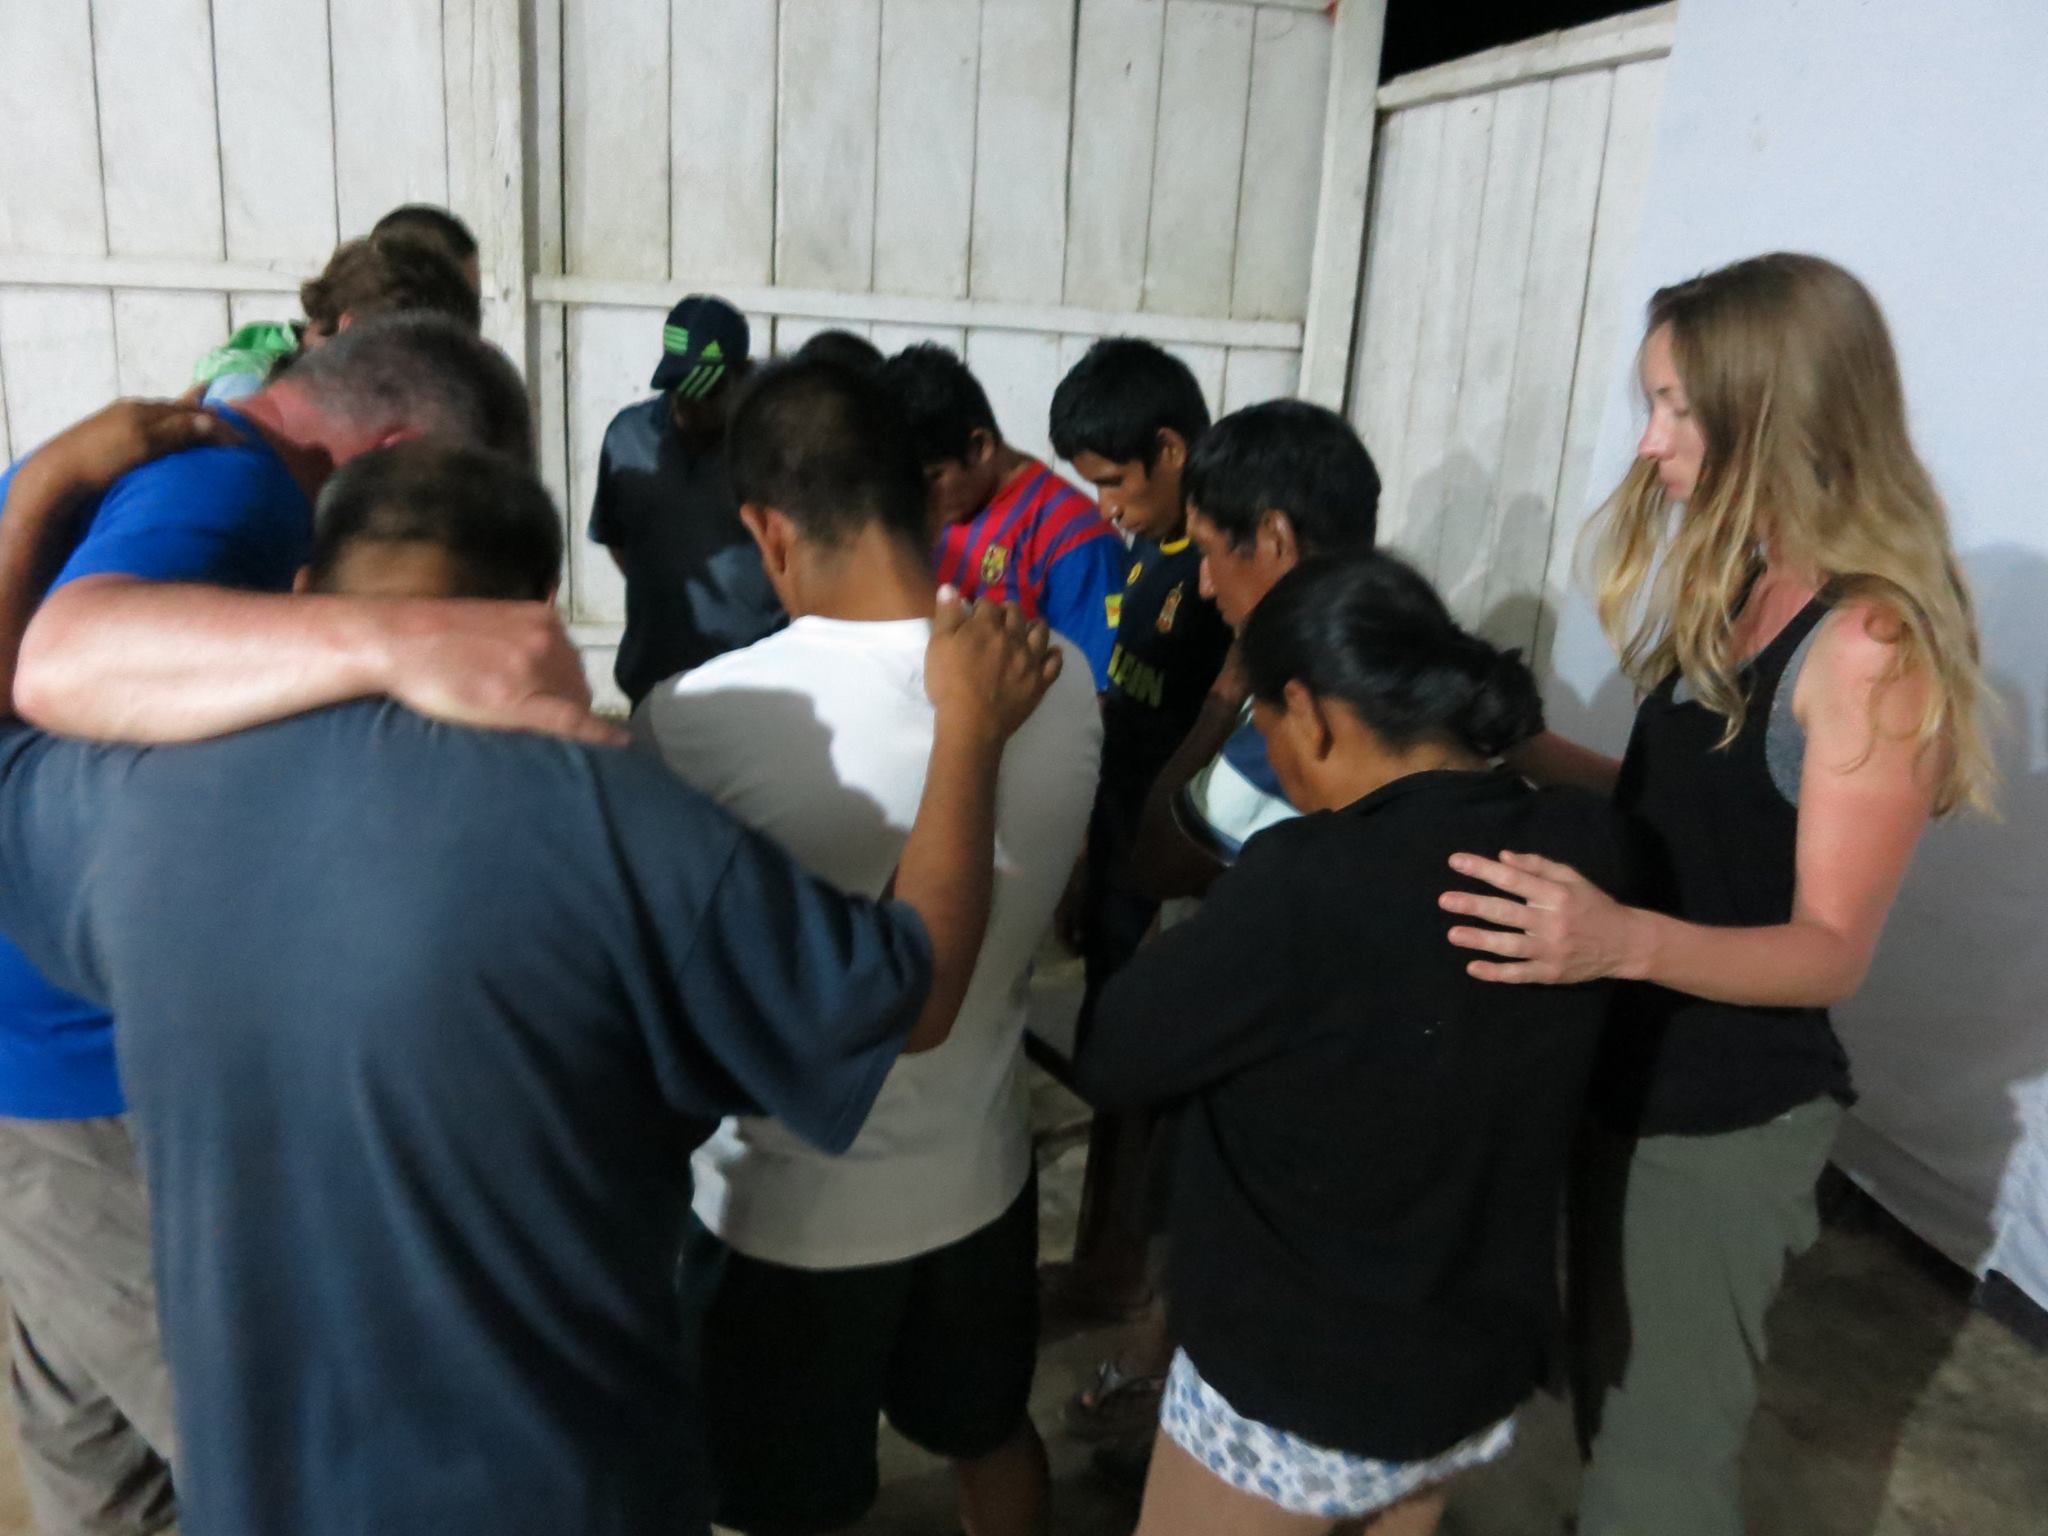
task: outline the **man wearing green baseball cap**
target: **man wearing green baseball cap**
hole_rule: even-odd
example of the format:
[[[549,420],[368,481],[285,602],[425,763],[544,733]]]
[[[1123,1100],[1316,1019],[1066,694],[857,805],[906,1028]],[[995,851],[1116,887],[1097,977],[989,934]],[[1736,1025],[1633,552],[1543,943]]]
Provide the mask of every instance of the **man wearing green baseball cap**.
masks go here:
[[[619,687],[634,705],[659,681],[772,634],[787,621],[762,568],[758,550],[742,523],[725,464],[724,438],[729,409],[750,366],[749,323],[733,305],[713,295],[689,295],[672,308],[661,330],[661,355],[649,385],[662,393],[618,412],[604,437],[589,528],[591,539],[609,548],[626,584],[626,627],[614,670]]]

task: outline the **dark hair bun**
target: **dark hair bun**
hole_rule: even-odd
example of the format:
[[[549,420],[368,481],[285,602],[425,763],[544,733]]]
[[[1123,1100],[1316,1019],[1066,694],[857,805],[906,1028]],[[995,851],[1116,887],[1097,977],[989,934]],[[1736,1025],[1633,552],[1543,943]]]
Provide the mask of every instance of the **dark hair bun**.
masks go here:
[[[1466,704],[1448,724],[1471,750],[1484,757],[1496,757],[1545,729],[1541,695],[1534,678],[1518,650],[1500,650],[1476,637],[1463,636],[1470,690]]]

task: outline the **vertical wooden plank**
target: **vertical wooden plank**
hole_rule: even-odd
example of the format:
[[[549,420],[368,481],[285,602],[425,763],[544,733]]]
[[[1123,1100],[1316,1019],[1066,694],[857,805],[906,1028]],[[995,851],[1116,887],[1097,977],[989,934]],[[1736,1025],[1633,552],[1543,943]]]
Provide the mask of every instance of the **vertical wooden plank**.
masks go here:
[[[967,294],[979,67],[980,19],[977,7],[957,0],[884,0],[882,16],[873,285],[876,291],[955,299]]]
[[[1626,66],[1615,73],[1577,358],[1560,472],[1551,546],[1546,566],[1544,611],[1535,640],[1537,655],[1546,653],[1561,605],[1568,599],[1578,538],[1593,507],[1611,488],[1587,483],[1605,409],[1613,389],[1624,382],[1633,368],[1633,341],[1641,317],[1629,309],[1631,273],[1640,219],[1648,184],[1667,63],[1660,58]]]
[[[1304,338],[1300,392],[1303,397],[1334,409],[1344,409],[1346,380],[1350,378],[1366,248],[1365,233],[1377,116],[1376,99],[1388,0],[1346,0],[1336,10]]]
[[[116,291],[112,298],[119,392],[126,395],[174,396],[191,387],[194,362],[228,336],[226,295],[195,293]]]
[[[1015,448],[1044,459],[1052,457],[1048,428],[1051,397],[1062,375],[1060,337],[1048,333],[975,329],[968,332],[965,356],[969,366],[986,391],[1004,439]]]
[[[0,6],[0,101],[8,105],[0,149],[0,248],[41,254],[104,255],[106,250],[106,223],[101,181],[90,14],[84,5],[17,0]],[[17,411],[35,408],[17,399]]]
[[[536,274],[559,275],[564,269],[563,51],[562,0],[524,0],[523,30],[529,41],[528,65],[534,129],[529,196],[532,202],[531,257]],[[572,532],[578,514],[569,501],[566,320],[563,305],[538,305],[534,314],[528,380],[537,415],[541,475],[564,513],[566,528]],[[557,600],[568,612],[574,609],[574,562]]]
[[[448,201],[448,154],[441,4],[436,0],[346,0],[329,6],[339,224],[344,237],[366,234],[377,219],[396,205],[417,201],[444,204]]]
[[[1540,81],[1503,90],[1496,97],[1470,311],[1459,370],[1458,402],[1450,449],[1450,462],[1458,471],[1444,497],[1439,519],[1435,570],[1439,588],[1453,614],[1469,624],[1483,595],[1484,561],[1497,508],[1494,495],[1505,433],[1523,302],[1551,82]]]
[[[1411,109],[1442,118],[1441,141],[1434,199],[1425,217],[1412,226],[1390,232],[1427,253],[1428,271],[1423,283],[1420,321],[1405,426],[1399,428],[1398,479],[1383,484],[1383,540],[1413,558],[1426,575],[1435,578],[1439,532],[1446,505],[1485,493],[1478,465],[1454,450],[1453,429],[1459,403],[1461,367],[1470,310],[1495,103],[1491,94]]]
[[[1065,255],[1064,296],[1066,304],[1112,311],[1135,311],[1142,300],[1165,19],[1164,0],[1080,0],[1068,196],[1069,218]]]
[[[876,322],[869,330],[869,337],[885,356],[890,356],[914,344],[933,343],[963,355],[967,337],[964,328]]]
[[[660,351],[663,311],[589,307],[570,310],[567,316],[569,491],[564,511],[570,527],[569,559],[574,618],[577,622],[618,624],[624,621],[624,585],[608,551],[588,538],[588,525],[600,450],[606,428],[619,409],[653,393],[646,385]]]
[[[1378,465],[1383,485],[1380,524],[1381,538],[1399,539],[1406,507],[1404,450],[1431,257],[1426,234],[1433,204],[1445,117],[1423,109],[1392,114],[1383,136],[1365,288],[1365,308],[1350,409],[1351,419]],[[1305,398],[1322,398],[1308,393],[1311,381],[1305,334],[1301,387]]]
[[[670,131],[674,157],[671,175],[672,226],[670,275],[694,288],[718,283],[765,285],[773,281],[776,130],[776,53],[777,7],[772,0],[673,0]]]
[[[1257,16],[1242,179],[1237,213],[1231,311],[1236,318],[1300,320],[1305,314],[1314,234],[1333,26],[1319,14],[1260,9]]]
[[[107,403],[119,390],[110,296],[105,289],[39,288],[0,288],[0,365],[13,385],[9,402],[11,444],[24,455],[57,431]]]
[[[1183,343],[1165,343],[1164,350],[1183,361],[1193,374],[1205,400],[1214,412],[1224,393],[1226,361],[1226,349],[1220,346]]]
[[[970,291],[975,297],[1010,302],[1058,302],[1062,289],[1065,263],[1067,174],[1073,68],[1074,0],[982,0]]]
[[[1239,185],[1244,159],[1254,11],[1225,0],[1168,0],[1143,299],[1144,309],[1175,314],[1223,316],[1229,315]]]
[[[441,48],[445,78],[448,204],[470,223],[480,246],[484,334],[503,349],[523,375],[532,381],[531,357],[539,335],[529,305],[528,174],[526,164],[526,61],[522,38],[522,0],[443,0]]]
[[[1217,415],[1227,414],[1252,404],[1294,396],[1299,380],[1299,352],[1285,349],[1232,348],[1227,357],[1221,400],[1211,399],[1211,411]]]
[[[0,464],[11,464],[13,460],[12,436],[8,416],[7,399],[5,377],[4,356],[0,356]]]
[[[1567,430],[1612,89],[1612,72],[1594,72],[1558,79],[1552,85],[1507,426],[1497,479],[1493,543],[1479,575],[1474,613],[1482,633],[1500,644],[1530,648],[1536,636],[1543,578],[1551,542],[1556,495]]]
[[[224,252],[219,152],[214,107],[212,31],[208,0],[94,0],[92,11],[109,252],[115,255],[217,258]]]
[[[565,0],[562,16],[564,201],[566,271],[579,276],[665,279],[669,273],[670,151],[662,114],[651,105],[669,101],[669,11],[640,0]]]
[[[317,271],[338,240],[326,0],[212,0],[227,255],[235,260],[291,260]]]
[[[784,0],[781,16],[776,205],[776,283],[785,286],[863,292],[873,285],[878,75],[881,26],[880,0]]]

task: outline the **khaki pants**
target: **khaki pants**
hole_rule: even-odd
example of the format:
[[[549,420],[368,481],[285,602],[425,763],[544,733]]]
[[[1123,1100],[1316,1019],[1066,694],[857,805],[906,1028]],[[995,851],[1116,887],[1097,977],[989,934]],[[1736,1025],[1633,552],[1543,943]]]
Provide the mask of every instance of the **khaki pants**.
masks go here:
[[[161,1348],[151,1265],[146,1196],[124,1118],[74,1121],[0,1120],[0,1279],[12,1316],[12,1397],[20,1431],[24,1479],[43,1536],[142,1536],[176,1529],[170,1464],[173,1442],[170,1384]]]
[[[1589,1126],[1582,1144],[1572,1197],[1571,1274],[1576,1404],[1582,1450],[1587,1453],[1579,1536],[1743,1536],[1739,1462],[1756,1404],[1766,1345],[1765,1318],[1788,1263],[1819,1235],[1815,1190],[1843,1111],[1831,1098],[1808,1103],[1762,1126],[1711,1136],[1654,1136],[1631,1141]]]

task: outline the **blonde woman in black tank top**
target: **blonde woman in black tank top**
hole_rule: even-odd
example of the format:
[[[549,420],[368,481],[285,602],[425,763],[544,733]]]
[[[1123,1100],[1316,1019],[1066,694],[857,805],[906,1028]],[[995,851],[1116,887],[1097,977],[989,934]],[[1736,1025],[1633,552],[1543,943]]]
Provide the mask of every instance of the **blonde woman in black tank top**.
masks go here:
[[[1573,1281],[1581,1441],[1589,1456],[1579,1527],[1582,1536],[1740,1536],[1739,1459],[1755,1400],[1765,1315],[1786,1262],[1818,1234],[1813,1189],[1850,1090],[1848,1065],[1826,1011],[1859,987],[1928,817],[1988,803],[1991,781],[1975,630],[1939,498],[1911,445],[1895,356],[1879,309],[1852,275],[1817,257],[1778,254],[1747,260],[1659,292],[1651,302],[1639,368],[1649,416],[1634,467],[1598,518],[1598,596],[1603,622],[1644,702],[1621,761],[1548,734],[1513,755],[1514,765],[1538,782],[1573,782],[1610,792],[1634,823],[1638,869],[1627,906],[1571,869],[1509,850],[1474,849],[1450,862],[1501,895],[1444,894],[1444,910],[1491,926],[1453,926],[1473,976],[1506,985],[1625,980],[1604,1049],[1573,1209]]]

